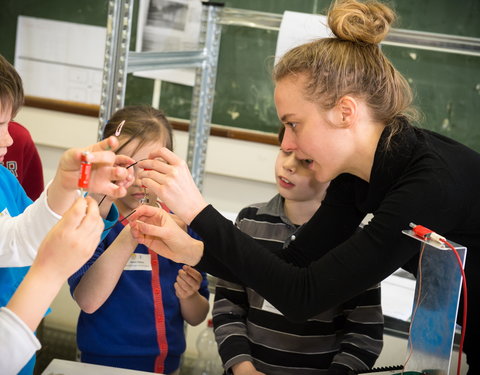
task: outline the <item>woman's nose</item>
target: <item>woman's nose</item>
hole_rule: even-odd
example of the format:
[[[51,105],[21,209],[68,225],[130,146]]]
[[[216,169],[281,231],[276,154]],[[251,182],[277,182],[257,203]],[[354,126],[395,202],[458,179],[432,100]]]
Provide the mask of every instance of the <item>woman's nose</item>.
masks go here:
[[[295,150],[296,150],[297,146],[295,142],[295,138],[292,131],[289,127],[286,127],[284,135],[281,144],[281,148],[286,152],[291,152]]]
[[[296,169],[297,165],[297,160],[294,153],[290,153],[285,159],[283,164],[283,168],[290,172],[290,173],[294,173]]]

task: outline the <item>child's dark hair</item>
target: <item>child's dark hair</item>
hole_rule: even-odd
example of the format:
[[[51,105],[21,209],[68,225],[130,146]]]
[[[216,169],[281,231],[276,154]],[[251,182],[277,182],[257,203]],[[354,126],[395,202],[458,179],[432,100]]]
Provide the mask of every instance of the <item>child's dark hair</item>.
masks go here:
[[[146,105],[135,105],[133,106],[127,106],[114,113],[106,125],[103,132],[103,139],[107,138],[115,133],[119,124],[123,121],[125,121],[120,134],[120,137],[129,136],[128,140],[122,144],[116,151],[117,153],[128,144],[134,140],[139,140],[136,151],[146,143],[162,137],[165,139],[165,145],[169,150],[173,151],[173,131],[171,125],[162,111]]]

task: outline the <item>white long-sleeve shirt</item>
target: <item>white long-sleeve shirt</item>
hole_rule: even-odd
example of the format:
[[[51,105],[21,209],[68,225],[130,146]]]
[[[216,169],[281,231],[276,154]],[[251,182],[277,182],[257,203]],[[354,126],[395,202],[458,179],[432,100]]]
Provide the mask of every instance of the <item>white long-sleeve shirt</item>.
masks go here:
[[[17,374],[24,366],[41,346],[40,342],[34,334],[21,319],[7,308],[3,306],[0,310],[0,373],[3,375]]]
[[[3,189],[9,190],[5,197],[5,202],[0,199],[0,267],[19,267],[31,265],[37,253],[38,248],[41,242],[51,228],[58,222],[61,217],[50,209],[47,202],[47,188],[35,202],[31,203],[16,179],[7,169],[0,168],[0,180]],[[20,211],[16,217],[14,212],[11,213],[12,207]],[[16,199],[16,202],[8,202],[8,199]]]

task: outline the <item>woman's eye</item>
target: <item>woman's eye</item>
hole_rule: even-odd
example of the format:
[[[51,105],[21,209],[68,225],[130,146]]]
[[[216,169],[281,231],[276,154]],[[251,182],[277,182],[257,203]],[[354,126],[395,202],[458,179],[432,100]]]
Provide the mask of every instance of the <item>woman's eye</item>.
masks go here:
[[[297,123],[292,122],[288,122],[287,121],[286,125],[292,128],[293,131],[297,126]]]
[[[307,166],[309,166],[312,162],[313,164],[313,160],[309,159],[302,159],[301,161],[302,165]]]

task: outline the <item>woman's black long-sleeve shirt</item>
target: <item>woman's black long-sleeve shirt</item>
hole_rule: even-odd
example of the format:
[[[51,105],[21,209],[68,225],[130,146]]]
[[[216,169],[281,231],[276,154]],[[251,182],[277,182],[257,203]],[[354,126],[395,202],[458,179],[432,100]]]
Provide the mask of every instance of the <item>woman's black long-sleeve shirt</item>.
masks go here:
[[[198,267],[214,275],[239,282],[252,288],[267,299],[291,320],[301,320],[317,314],[349,299],[383,279],[399,268],[414,264],[420,248],[419,242],[403,234],[402,230],[408,229],[411,222],[425,226],[452,241],[467,247],[466,269],[469,291],[469,325],[480,316],[480,273],[474,269],[480,265],[480,155],[463,145],[436,133],[405,124],[399,133],[395,134],[387,146],[390,131],[388,127],[383,131],[375,155],[369,183],[349,174],[340,175],[331,182],[324,201],[318,211],[305,226],[294,242],[278,257],[238,230],[211,206],[207,206],[190,225],[202,238],[205,244],[204,254]],[[367,213],[373,213],[373,219],[360,232],[355,230]],[[478,329],[470,330],[470,337],[478,336]]]

